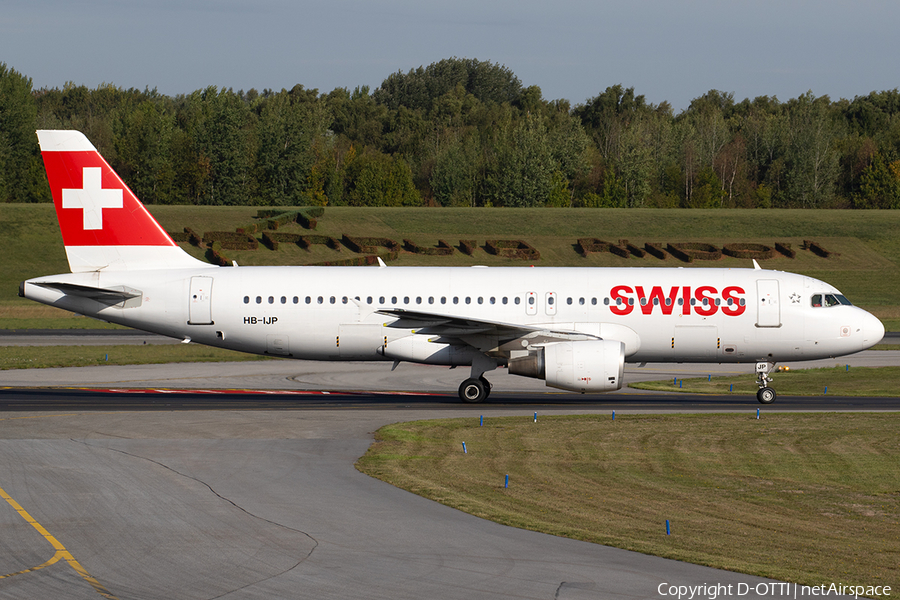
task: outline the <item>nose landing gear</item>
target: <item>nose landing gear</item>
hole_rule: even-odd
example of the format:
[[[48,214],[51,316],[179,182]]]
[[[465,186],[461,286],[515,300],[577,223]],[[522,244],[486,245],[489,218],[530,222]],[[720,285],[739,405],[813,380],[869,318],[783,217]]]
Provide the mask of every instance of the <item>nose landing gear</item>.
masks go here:
[[[774,402],[777,396],[774,388],[768,387],[768,383],[772,381],[772,378],[768,376],[769,372],[774,368],[775,362],[756,362],[757,382],[760,389],[757,391],[757,400],[763,404],[770,404]]]

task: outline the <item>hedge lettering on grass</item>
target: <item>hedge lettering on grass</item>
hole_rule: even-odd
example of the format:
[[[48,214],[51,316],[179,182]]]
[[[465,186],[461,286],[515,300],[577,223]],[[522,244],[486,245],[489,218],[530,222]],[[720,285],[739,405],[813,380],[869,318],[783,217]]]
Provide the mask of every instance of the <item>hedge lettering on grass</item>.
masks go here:
[[[811,251],[815,254],[821,257],[825,258],[829,258],[833,256],[838,256],[838,254],[831,252],[827,250],[820,244],[814,241],[804,240],[803,243],[804,248]]]
[[[421,246],[410,240],[404,238],[403,242],[404,244],[403,248],[408,252],[417,254],[445,256],[453,254],[454,248],[445,241],[439,239],[436,247]]]
[[[589,253],[600,253],[609,251],[610,243],[596,238],[578,238],[576,244],[576,250],[586,259]]]
[[[621,245],[609,244],[609,252],[618,256],[622,258],[628,258],[631,254],[628,248]]]
[[[191,228],[185,226],[184,231],[188,236],[188,242],[193,245],[197,247],[202,247],[202,237],[198,234]]]
[[[304,235],[299,237],[297,242],[300,247],[307,250],[314,245],[324,245],[336,251],[340,251],[342,246],[340,241],[333,237],[322,235]]]
[[[646,242],[644,246],[645,251],[660,260],[666,260],[669,255],[663,247],[661,243],[656,243]]]
[[[467,255],[472,256],[477,246],[476,240],[460,240],[459,244],[459,248],[461,252]]]
[[[634,256],[639,258],[643,258],[646,256],[646,252],[642,249],[631,243],[626,239],[619,239],[619,246],[624,247],[627,251]]]
[[[775,248],[778,252],[787,257],[792,259],[796,257],[796,251],[792,249],[790,243],[775,242]]]
[[[386,248],[392,252],[399,252],[400,248],[400,244],[394,240],[387,238],[365,237],[351,237],[344,234],[341,240],[344,245],[352,251],[361,254],[370,254],[377,253],[380,247]]]
[[[205,244],[210,245],[216,242],[220,243],[222,249],[239,250],[257,250],[259,245],[258,240],[251,236],[245,233],[221,231],[210,231],[204,233],[202,240]]]
[[[771,247],[763,244],[753,243],[730,243],[724,245],[722,249],[723,254],[736,258],[766,260],[774,258],[775,254],[775,250]]]
[[[485,248],[487,252],[493,255],[522,260],[527,260],[536,261],[540,259],[540,253],[533,247],[527,243],[521,240],[487,240],[485,243]]]
[[[701,260],[720,260],[722,256],[722,252],[714,245],[702,242],[682,242],[684,243],[668,244],[667,249],[673,256],[685,262],[693,262],[694,259]]]

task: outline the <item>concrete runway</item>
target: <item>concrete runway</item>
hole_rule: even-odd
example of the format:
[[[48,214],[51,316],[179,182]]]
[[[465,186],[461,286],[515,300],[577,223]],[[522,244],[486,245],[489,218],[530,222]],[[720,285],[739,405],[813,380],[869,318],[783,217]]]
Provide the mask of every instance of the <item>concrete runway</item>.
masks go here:
[[[0,371],[0,401],[21,403],[0,416],[0,577],[0,598],[410,598],[660,598],[659,585],[750,584],[750,589],[766,580],[497,525],[436,504],[358,473],[352,466],[371,444],[373,430],[387,423],[439,416],[530,415],[537,405],[542,413],[628,412],[627,402],[660,410],[721,409],[756,411],[755,399],[714,400],[634,392],[611,397],[547,394],[542,382],[513,377],[500,370],[489,377],[496,387],[489,406],[458,405],[453,392],[468,370],[403,365],[392,374],[387,363],[304,363],[295,360],[238,363]],[[61,385],[94,388],[164,389],[173,388],[329,389],[338,393],[256,399],[247,395],[194,391],[190,407],[166,406],[179,398],[166,392],[110,394],[43,387]],[[645,370],[629,367],[629,377],[668,377],[713,371],[706,365],[648,365]],[[815,399],[816,405],[785,397],[774,407],[832,409],[840,399]],[[900,361],[900,353],[868,351],[853,361]],[[864,400],[863,408],[898,407],[895,399],[878,407]],[[339,391],[364,389],[384,393],[361,395]],[[247,410],[264,404],[292,410]],[[421,392],[410,396],[389,393],[397,389]]]

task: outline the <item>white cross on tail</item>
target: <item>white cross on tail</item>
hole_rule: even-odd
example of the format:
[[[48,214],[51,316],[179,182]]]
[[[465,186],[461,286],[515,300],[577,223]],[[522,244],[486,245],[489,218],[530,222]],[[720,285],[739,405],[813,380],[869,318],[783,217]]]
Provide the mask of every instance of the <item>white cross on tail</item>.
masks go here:
[[[83,209],[83,230],[99,230],[103,228],[102,212],[103,208],[123,208],[123,191],[119,189],[102,189],[101,182],[101,167],[83,167],[83,189],[73,189],[63,188],[62,193],[62,208],[66,209],[75,208]]]

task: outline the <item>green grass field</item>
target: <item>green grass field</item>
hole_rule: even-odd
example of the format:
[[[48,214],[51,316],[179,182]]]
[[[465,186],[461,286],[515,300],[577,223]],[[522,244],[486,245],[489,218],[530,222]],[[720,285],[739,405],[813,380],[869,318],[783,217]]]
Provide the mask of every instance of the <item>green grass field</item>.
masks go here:
[[[704,241],[721,246],[728,242],[789,243],[797,250],[805,238],[814,240],[840,255],[826,259],[802,250],[794,260],[782,256],[762,263],[767,268],[803,273],[833,283],[856,304],[874,313],[886,323],[888,330],[900,330],[900,246],[896,242],[900,228],[900,211],[584,209],[484,209],[364,208],[327,208],[314,233],[339,238],[344,234],[360,237],[388,237],[399,242],[407,238],[421,245],[434,245],[441,238],[456,246],[461,239],[475,239],[480,246],[472,257],[457,251],[449,258],[401,253],[396,265],[523,265],[531,263],[489,255],[482,247],[487,239],[523,239],[541,252],[540,266],[646,266],[747,268],[751,262],[727,257],[715,262],[697,261],[689,265],[672,258],[663,261],[651,257],[626,259],[607,253],[581,257],[574,248],[578,237],[596,237],[613,243],[625,238],[636,244]],[[68,271],[67,263],[52,205],[0,205],[0,229],[6,237],[7,256],[0,263],[0,328],[38,327],[45,318],[47,327],[78,327],[77,320],[58,312],[33,317],[27,308],[34,304],[16,297],[18,283],[26,278]],[[198,232],[228,230],[255,221],[257,207],[216,207],[160,206],[149,208],[167,231],[182,231],[186,225]],[[241,265],[308,264],[357,256],[345,247],[339,252],[319,245],[308,251],[291,244],[282,244],[279,250],[224,251]],[[183,243],[185,249],[201,259],[205,252]],[[308,232],[295,223],[279,231]]]
[[[844,367],[832,367],[834,368],[798,369],[773,374],[773,384],[779,395],[797,395],[801,396],[822,395],[876,397],[896,397],[900,388],[900,367],[855,367],[848,369]],[[741,376],[730,376],[706,378],[688,378],[681,380],[650,381],[633,383],[628,387],[647,390],[692,393],[754,395],[758,389],[754,374]]]
[[[482,428],[477,417],[396,424],[378,430],[376,443],[356,465],[362,472],[466,512],[504,524],[725,569],[811,585],[834,581],[857,585],[888,585],[900,590],[900,478],[899,414],[765,414],[758,421],[750,410],[745,414],[713,415],[624,415],[537,417],[486,418]],[[670,521],[672,535],[666,535],[665,522]]]
[[[270,358],[262,356],[194,344],[171,344],[165,345],[56,346],[21,346],[0,347],[0,370],[27,368],[74,367],[105,365],[154,364],[185,362],[209,362],[270,360]]]

